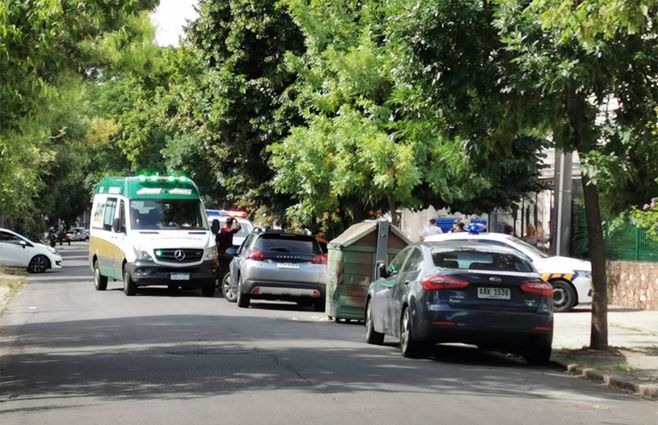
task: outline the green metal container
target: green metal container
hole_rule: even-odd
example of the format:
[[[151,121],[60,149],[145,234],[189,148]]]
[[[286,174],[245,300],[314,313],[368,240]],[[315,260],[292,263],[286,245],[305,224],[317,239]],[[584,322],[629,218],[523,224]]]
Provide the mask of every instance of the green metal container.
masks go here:
[[[338,321],[342,319],[363,320],[364,316],[365,299],[370,283],[377,279],[377,269],[379,264],[389,264],[393,257],[411,242],[402,233],[399,229],[385,220],[367,220],[352,226],[335,239],[329,242],[328,247],[327,279],[326,290],[326,312],[330,319]]]

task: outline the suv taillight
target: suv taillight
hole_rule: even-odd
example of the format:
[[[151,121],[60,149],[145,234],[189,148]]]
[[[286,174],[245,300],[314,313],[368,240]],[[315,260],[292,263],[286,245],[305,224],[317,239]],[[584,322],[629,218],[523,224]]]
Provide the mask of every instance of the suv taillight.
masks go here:
[[[263,252],[258,250],[251,250],[247,256],[247,259],[258,261],[263,261],[265,260],[265,256]]]
[[[469,282],[467,281],[450,276],[443,276],[439,275],[437,276],[433,276],[422,280],[421,284],[425,290],[434,290],[457,289],[464,289],[469,286]]]
[[[542,281],[531,281],[521,284],[520,289],[524,292],[544,296],[551,298],[553,297],[553,289],[552,285],[546,282]]]
[[[327,254],[318,254],[320,255],[316,255],[312,260],[312,263],[317,264],[326,264],[327,262]]]

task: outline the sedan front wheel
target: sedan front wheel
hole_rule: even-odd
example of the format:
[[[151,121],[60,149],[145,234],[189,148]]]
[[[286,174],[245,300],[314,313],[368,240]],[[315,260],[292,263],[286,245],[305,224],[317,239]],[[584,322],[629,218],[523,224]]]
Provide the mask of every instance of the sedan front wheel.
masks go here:
[[[366,333],[366,342],[369,344],[382,345],[384,341],[384,334],[379,332],[375,331],[372,318],[372,308],[370,300],[366,307],[365,321]]]
[[[43,255],[38,255],[33,257],[30,262],[28,266],[28,271],[32,273],[45,273],[49,266],[49,262],[48,258]]]

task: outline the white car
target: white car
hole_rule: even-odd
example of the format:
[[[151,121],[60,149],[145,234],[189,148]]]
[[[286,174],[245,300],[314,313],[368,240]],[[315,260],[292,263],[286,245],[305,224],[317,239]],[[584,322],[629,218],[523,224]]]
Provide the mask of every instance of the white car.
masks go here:
[[[561,312],[571,310],[575,305],[591,303],[591,262],[569,257],[551,256],[522,240],[509,235],[497,233],[450,233],[448,234],[434,235],[426,238],[426,242],[433,242],[449,240],[471,241],[510,247],[530,258],[533,264],[544,280],[552,284],[554,288],[553,299],[554,311]]]
[[[89,230],[83,227],[75,227],[70,229],[67,233],[68,234],[71,241],[85,241],[89,239]]]
[[[34,242],[8,229],[0,228],[0,265],[5,266],[26,268],[30,273],[42,273],[49,269],[60,269],[62,266],[62,256],[53,248],[43,244]]]
[[[247,213],[242,211],[234,210],[227,211],[223,210],[218,210],[206,209],[208,224],[212,225],[213,220],[218,220],[220,229],[225,226],[226,221],[228,217],[231,217],[240,224],[241,228],[233,237],[233,246],[241,246],[246,237],[253,229],[253,224],[247,218]],[[233,227],[235,227],[234,223]]]

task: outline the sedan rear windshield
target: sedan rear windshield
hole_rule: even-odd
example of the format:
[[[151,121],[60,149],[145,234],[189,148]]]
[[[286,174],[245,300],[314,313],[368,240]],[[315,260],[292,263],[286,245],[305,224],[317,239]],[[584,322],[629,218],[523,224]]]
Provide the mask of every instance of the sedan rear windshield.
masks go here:
[[[262,235],[256,242],[254,248],[266,252],[294,253],[303,254],[314,254],[316,255],[321,253],[319,245],[315,239],[306,236],[288,235]]]
[[[533,272],[534,270],[531,264],[524,259],[511,253],[494,252],[490,252],[478,250],[471,250],[466,249],[462,250],[433,252],[432,256],[434,264],[439,267],[467,270],[513,271],[514,272]]]

